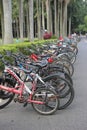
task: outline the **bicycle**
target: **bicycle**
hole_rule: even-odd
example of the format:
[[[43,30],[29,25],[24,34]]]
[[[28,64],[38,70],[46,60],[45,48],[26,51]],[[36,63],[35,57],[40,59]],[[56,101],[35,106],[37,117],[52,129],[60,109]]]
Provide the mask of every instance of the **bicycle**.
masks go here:
[[[52,114],[57,111],[59,104],[58,92],[57,94],[51,87],[51,85],[49,89],[48,84],[45,83],[38,74],[36,74],[32,73],[32,77],[29,77],[29,78],[31,81],[32,86],[30,90],[29,88],[17,75],[13,70],[13,67],[9,67],[5,65],[5,72],[10,75],[11,75],[12,78],[5,78],[1,77],[0,80],[0,109],[3,109],[5,107],[14,99],[15,103],[17,101],[20,103],[24,103],[24,107],[25,106],[29,103],[31,103],[32,107],[39,113],[44,115],[48,115]],[[43,85],[42,88],[40,88],[36,89],[37,85],[37,80],[39,80],[42,84]],[[16,81],[14,85],[13,79],[17,80]],[[16,93],[16,95],[18,96],[14,97]],[[3,104],[3,101],[7,101],[5,102]],[[28,71],[30,74],[31,72],[30,70],[30,72]]]
[[[32,68],[32,66],[37,66],[34,68],[38,68],[36,69],[36,73],[38,73],[49,86],[49,87],[52,86],[53,86],[55,90],[58,94],[59,95],[60,103],[58,109],[64,109],[69,106],[72,102],[74,98],[74,91],[73,84],[72,80],[67,73],[63,72],[64,71],[60,69],[59,70],[57,66],[47,66],[46,62],[43,60],[45,62],[40,61],[32,63],[33,62],[26,63],[26,61],[25,63],[26,59],[25,55],[23,59],[23,55],[21,60],[20,54],[19,56],[11,53],[12,54],[7,54],[7,56],[11,55],[10,56],[15,58],[16,66],[21,66],[23,70],[23,66],[24,67],[27,69],[25,73],[26,73],[25,76],[23,74],[20,76],[22,76],[21,78],[23,79],[22,77],[28,77],[29,73],[28,72],[28,68]],[[10,53],[9,50],[8,53]],[[29,63],[31,64],[29,66]],[[61,76],[59,75],[62,74]]]

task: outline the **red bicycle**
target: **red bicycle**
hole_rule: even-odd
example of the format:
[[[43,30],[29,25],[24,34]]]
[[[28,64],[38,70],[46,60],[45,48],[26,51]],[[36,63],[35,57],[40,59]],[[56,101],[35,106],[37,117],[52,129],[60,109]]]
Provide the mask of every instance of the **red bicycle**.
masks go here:
[[[10,79],[9,76],[8,76],[5,78],[1,77],[0,80],[0,109],[4,108],[6,106],[14,99],[15,103],[17,100],[19,103],[23,103],[25,107],[28,103],[31,103],[33,107],[37,112],[41,114],[46,115],[52,114],[58,110],[59,104],[58,94],[53,90],[52,86],[49,86],[46,82],[45,83],[39,75],[32,72],[29,72],[28,70],[28,74],[30,73],[27,78],[28,78],[28,79],[31,83],[31,89],[27,86],[23,80],[16,74],[14,70],[19,71],[19,68],[15,67],[15,69],[13,66],[9,67],[10,66],[5,66],[4,73],[6,73],[8,74],[6,75],[10,75]],[[37,89],[38,81],[40,82],[40,87],[38,88]],[[22,70],[23,73],[26,70]]]

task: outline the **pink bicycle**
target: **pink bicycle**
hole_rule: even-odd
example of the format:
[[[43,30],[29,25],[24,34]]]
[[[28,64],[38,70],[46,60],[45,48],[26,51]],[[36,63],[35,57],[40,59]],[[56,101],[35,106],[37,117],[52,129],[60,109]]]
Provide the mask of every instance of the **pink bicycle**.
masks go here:
[[[45,82],[42,79],[39,75],[32,72],[30,72],[28,70],[28,74],[30,73],[30,76],[28,75],[28,78],[31,84],[31,89],[27,86],[23,80],[17,75],[13,69],[13,67],[5,66],[4,73],[8,73],[6,74],[10,75],[10,79],[9,76],[3,78],[2,76],[0,79],[0,109],[3,109],[5,107],[14,99],[15,102],[23,103],[25,107],[28,103],[31,103],[33,107],[37,112],[41,114],[46,115],[52,114],[58,110],[59,104],[58,94]],[[40,86],[38,89],[37,85],[38,87],[38,81],[40,82]],[[19,68],[15,67],[15,70],[19,71]],[[17,82],[14,82],[15,81]]]

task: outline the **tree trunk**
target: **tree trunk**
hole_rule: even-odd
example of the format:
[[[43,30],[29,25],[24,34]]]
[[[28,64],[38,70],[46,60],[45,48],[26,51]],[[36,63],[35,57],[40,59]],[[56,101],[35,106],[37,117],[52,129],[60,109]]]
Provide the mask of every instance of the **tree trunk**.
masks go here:
[[[21,0],[17,1],[19,2],[19,26],[20,36],[20,40],[23,41],[23,1],[25,0]]]
[[[59,29],[60,25],[60,5],[58,0],[58,5],[57,9],[58,7],[57,12],[57,35],[59,38],[60,32],[60,27]]]
[[[3,21],[4,27],[4,31],[3,42],[4,44],[13,43],[13,39],[12,30],[12,13],[11,0],[9,0],[3,1],[5,0],[1,1],[3,2],[3,19],[4,23]]]
[[[63,13],[63,36],[67,36],[67,7],[70,1],[71,0],[64,0],[64,4]]]
[[[50,14],[50,0],[47,0],[46,3],[46,7],[47,19],[47,29],[49,33],[50,29],[50,25],[49,27],[50,20],[50,16],[49,18]]]
[[[54,11],[55,19],[54,25],[55,23],[54,30],[54,34],[57,35],[57,23],[58,25],[57,21],[57,17],[58,19],[57,14],[57,2],[58,1],[54,0],[54,7],[55,13]]]
[[[30,29],[30,41],[34,41],[34,24],[33,11],[33,0],[29,0],[29,17]]]
[[[71,15],[69,18],[69,37],[71,34]]]
[[[45,25],[44,12],[44,1],[42,0],[42,25],[44,31],[45,29]]]
[[[67,36],[67,2],[66,4],[65,2],[64,6],[63,10],[64,8],[63,15],[63,36]]]
[[[45,5],[43,0],[42,1],[42,21],[41,34],[42,39],[43,37],[43,36],[45,28],[45,20],[44,13],[45,9],[44,11],[44,5]]]
[[[27,4],[28,5],[27,7],[26,14],[27,19],[26,17],[27,21],[26,19],[27,22],[27,26],[26,24],[27,28],[27,36],[29,41],[30,37],[30,29],[29,16],[29,0]]]
[[[54,22],[54,19],[52,15],[53,15],[52,10],[50,3],[49,4],[49,12],[50,10],[49,17],[50,21],[49,22],[49,32],[53,32],[54,24],[53,26]]]
[[[3,5],[2,0],[0,0],[0,11],[1,19],[1,23],[2,35],[2,41],[3,41],[4,37],[4,19],[3,15],[4,17],[3,12]],[[0,42],[2,43],[4,42],[2,42]]]
[[[60,36],[64,35],[63,34],[63,27],[62,29],[63,25],[63,11],[62,0],[60,3]]]
[[[37,0],[37,25],[38,35],[38,39],[41,39],[41,5],[40,7],[41,1],[39,0]]]
[[[19,18],[17,16],[16,21],[16,27],[17,39],[19,39]]]

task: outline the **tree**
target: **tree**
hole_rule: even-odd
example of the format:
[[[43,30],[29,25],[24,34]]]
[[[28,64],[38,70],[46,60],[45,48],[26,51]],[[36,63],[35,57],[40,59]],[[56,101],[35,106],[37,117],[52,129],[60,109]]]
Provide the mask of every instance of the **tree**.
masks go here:
[[[46,1],[42,0],[42,29],[45,30],[45,15],[44,17],[45,13],[45,2]]]
[[[68,19],[67,12],[68,5],[70,1],[71,0],[64,0],[63,15],[63,36],[67,36],[67,20],[68,22],[67,17]]]
[[[0,6],[1,14],[1,18],[2,32],[2,43],[4,44],[13,43],[12,27],[12,11],[11,0],[5,0],[7,1],[1,0],[0,1]]]
[[[81,32],[87,32],[87,14],[84,18],[84,24],[80,24],[78,25],[78,29],[77,30]]]
[[[33,0],[29,0],[29,17],[30,29],[30,41],[33,41],[34,39],[34,24],[33,11]]]
[[[41,36],[41,1],[40,0],[36,0],[36,4],[37,16],[37,34],[39,39],[43,38]]]
[[[72,33],[77,30],[78,30],[78,25],[83,24],[84,23],[84,19],[83,21],[85,15],[87,15],[87,1],[84,2],[83,0],[71,0],[69,5],[68,8],[68,16],[71,17],[71,31]]]
[[[20,34],[20,38],[22,42],[23,40],[23,1],[25,0],[20,0],[18,1],[19,7],[19,24],[20,28],[19,26]]]
[[[2,11],[3,19],[3,27],[2,28],[4,29],[3,34],[3,42],[4,44],[13,43],[13,39],[12,30],[12,11],[11,0],[9,0],[3,1],[5,0],[2,1],[3,7],[3,13]]]
[[[3,23],[4,23],[3,19],[4,21],[3,14],[3,5],[2,0],[0,0],[0,12],[1,24],[2,36],[2,40],[4,36],[4,27],[3,29],[4,25]]]
[[[47,27],[48,33],[51,29],[50,28],[50,0],[47,0],[46,2],[46,6],[47,18]]]

